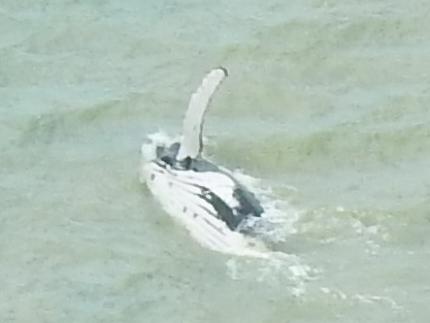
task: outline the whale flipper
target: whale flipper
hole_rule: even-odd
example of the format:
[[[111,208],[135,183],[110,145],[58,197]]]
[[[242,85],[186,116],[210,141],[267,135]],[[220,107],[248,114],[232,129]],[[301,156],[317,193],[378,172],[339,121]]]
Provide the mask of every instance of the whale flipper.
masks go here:
[[[179,151],[177,157],[178,160],[184,160],[186,157],[195,158],[202,152],[202,133],[205,111],[206,111],[212,97],[218,87],[228,74],[227,69],[220,67],[210,71],[203,80],[197,91],[192,94],[183,124],[183,135]]]

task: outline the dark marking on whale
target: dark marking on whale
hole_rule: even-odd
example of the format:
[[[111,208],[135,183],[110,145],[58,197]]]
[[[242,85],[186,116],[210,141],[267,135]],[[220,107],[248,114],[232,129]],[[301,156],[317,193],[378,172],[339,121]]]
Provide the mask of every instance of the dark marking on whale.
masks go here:
[[[237,200],[240,206],[231,207],[222,199],[214,193],[206,188],[202,188],[202,193],[198,195],[212,206],[216,212],[215,216],[227,224],[228,227],[232,230],[237,230],[240,224],[245,220],[251,216],[260,217],[264,210],[258,202],[253,196],[252,193],[248,192],[244,189],[237,187],[234,191],[233,196],[241,196]]]
[[[211,222],[205,218],[203,218],[203,221],[206,223],[219,233],[221,234],[225,234],[224,233],[221,228],[218,227]]]
[[[233,193],[233,197],[239,201],[239,206],[236,210],[241,214],[248,215],[252,215],[258,217],[260,217],[264,210],[259,202],[255,197],[253,193],[241,187],[237,187]]]
[[[249,191],[244,187],[233,177],[228,173],[222,170],[214,164],[200,157],[193,159],[188,157],[184,160],[178,161],[176,157],[181,144],[176,142],[167,147],[158,146],[157,149],[158,160],[156,162],[159,166],[165,169],[169,166],[173,170],[180,172],[176,174],[179,176],[181,171],[192,171],[200,173],[211,172],[215,172],[222,173],[234,182],[235,186],[231,192],[232,196],[237,202],[239,206],[230,206],[224,200],[218,196],[208,188],[197,184],[187,183],[187,184],[200,189],[201,193],[197,195],[206,202],[210,204],[215,211],[215,213],[201,206],[206,211],[224,222],[232,230],[240,230],[240,226],[248,217],[260,217],[264,210],[259,201],[255,198],[254,194]]]
[[[176,170],[192,170],[198,172],[215,172],[220,171],[219,167],[208,161],[200,157],[194,158],[187,157],[182,160],[177,160],[176,158],[179,150],[180,144],[179,142],[176,142],[167,147],[163,146],[157,146],[156,151],[157,160],[161,161],[165,164],[159,163],[157,164],[164,168],[168,165]]]

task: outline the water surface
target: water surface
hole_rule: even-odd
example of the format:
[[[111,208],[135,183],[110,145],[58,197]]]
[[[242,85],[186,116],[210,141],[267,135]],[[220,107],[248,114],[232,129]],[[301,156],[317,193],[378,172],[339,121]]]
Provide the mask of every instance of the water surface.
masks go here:
[[[427,322],[430,297],[429,277],[430,235],[430,114],[429,110],[430,24],[427,1],[310,1],[164,1],[25,1],[1,0],[0,5],[0,194],[0,278],[0,322],[392,322]],[[217,65],[227,66],[231,74],[214,100],[206,123],[207,157],[231,169],[239,169],[260,180],[261,188],[271,188],[273,201],[277,201],[286,218],[298,216],[276,248],[295,256],[310,273],[306,279],[282,264],[227,256],[201,248],[161,210],[138,180],[139,146],[148,134],[163,130],[175,136],[179,132],[189,96],[207,71]]]

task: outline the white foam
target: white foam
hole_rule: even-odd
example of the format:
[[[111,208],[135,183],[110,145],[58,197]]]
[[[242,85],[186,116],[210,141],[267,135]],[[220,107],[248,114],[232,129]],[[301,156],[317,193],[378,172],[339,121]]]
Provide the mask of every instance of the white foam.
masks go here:
[[[263,235],[267,239],[273,242],[280,242],[284,241],[288,235],[297,233],[296,223],[299,219],[302,212],[299,210],[293,207],[286,201],[280,201],[275,198],[272,189],[267,186],[263,186],[261,180],[255,178],[249,175],[244,174],[242,170],[236,170],[232,173],[236,179],[257,195],[265,211],[260,219],[255,219],[254,229],[257,233]]]
[[[238,280],[247,280],[270,283],[274,283],[276,285],[280,285],[288,291],[293,296],[299,297],[306,293],[306,283],[314,278],[317,272],[306,264],[297,256],[278,252],[271,252],[267,258],[263,259],[257,259],[231,258],[226,262],[227,272],[231,279]]]

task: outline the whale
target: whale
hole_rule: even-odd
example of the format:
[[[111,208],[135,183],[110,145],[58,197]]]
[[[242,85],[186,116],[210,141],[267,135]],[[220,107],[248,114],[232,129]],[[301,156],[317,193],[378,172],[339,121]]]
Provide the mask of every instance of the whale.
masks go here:
[[[141,178],[155,198],[172,218],[185,227],[192,237],[203,246],[216,251],[232,254],[264,257],[267,250],[263,243],[256,238],[252,231],[252,224],[263,216],[265,211],[262,204],[253,192],[237,179],[233,172],[205,158],[203,152],[203,128],[205,116],[213,96],[220,85],[228,77],[228,70],[222,66],[210,71],[203,79],[200,85],[192,95],[183,121],[182,136],[176,140],[161,139],[151,135],[142,146],[142,155]]]

